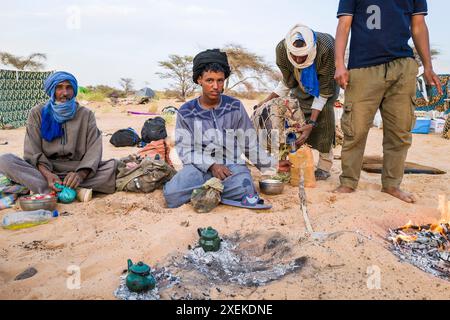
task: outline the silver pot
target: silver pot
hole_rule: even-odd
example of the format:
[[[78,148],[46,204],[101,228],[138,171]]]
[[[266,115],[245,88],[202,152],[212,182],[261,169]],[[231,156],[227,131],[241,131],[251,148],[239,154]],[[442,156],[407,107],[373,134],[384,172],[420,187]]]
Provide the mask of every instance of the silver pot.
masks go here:
[[[22,210],[25,211],[33,211],[42,209],[44,210],[53,211],[56,209],[57,205],[57,198],[53,197],[49,199],[40,199],[32,200],[24,197],[19,199],[19,204]]]
[[[274,180],[270,179],[268,180],[264,180],[259,182],[260,190],[263,194],[270,195],[279,195],[283,193],[284,188],[285,184],[278,180]]]

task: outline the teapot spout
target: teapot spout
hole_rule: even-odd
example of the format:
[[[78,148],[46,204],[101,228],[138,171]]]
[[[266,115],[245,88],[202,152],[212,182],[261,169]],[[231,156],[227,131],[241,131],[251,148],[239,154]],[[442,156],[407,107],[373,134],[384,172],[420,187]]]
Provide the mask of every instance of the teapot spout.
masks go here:
[[[133,263],[131,259],[128,259],[128,272],[133,265]]]

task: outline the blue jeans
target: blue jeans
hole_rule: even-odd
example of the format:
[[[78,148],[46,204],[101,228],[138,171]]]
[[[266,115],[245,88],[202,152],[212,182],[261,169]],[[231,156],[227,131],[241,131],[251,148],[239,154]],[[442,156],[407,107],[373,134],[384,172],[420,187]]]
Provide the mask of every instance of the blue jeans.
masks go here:
[[[193,190],[197,189],[203,186],[203,184],[213,177],[210,172],[204,173],[198,169],[193,165],[187,165],[170,181],[164,186],[164,194],[168,208],[178,208],[190,201]],[[256,192],[250,171],[246,165],[238,165],[227,165],[233,174],[233,175],[223,181],[224,191],[221,198],[238,201],[242,200],[243,196],[247,194],[255,194]]]

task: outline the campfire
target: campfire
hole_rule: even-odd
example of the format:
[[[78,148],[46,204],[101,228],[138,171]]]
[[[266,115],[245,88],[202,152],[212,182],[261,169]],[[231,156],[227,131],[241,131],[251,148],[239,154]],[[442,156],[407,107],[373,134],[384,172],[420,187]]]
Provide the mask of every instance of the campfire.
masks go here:
[[[392,244],[392,250],[395,255],[399,257],[402,261],[406,261],[426,272],[433,274],[433,275],[450,281],[450,223],[448,205],[445,200],[441,198],[441,204],[440,208],[442,213],[442,218],[440,222],[435,224],[420,225],[416,225],[411,222],[404,226],[394,230],[390,230],[389,240]]]

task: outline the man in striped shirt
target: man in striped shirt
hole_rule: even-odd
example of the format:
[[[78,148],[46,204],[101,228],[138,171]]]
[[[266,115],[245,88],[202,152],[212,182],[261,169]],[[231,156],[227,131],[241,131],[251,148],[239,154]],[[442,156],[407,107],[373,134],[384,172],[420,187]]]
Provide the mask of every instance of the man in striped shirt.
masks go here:
[[[339,89],[334,79],[335,68],[334,61],[334,38],[328,34],[314,31],[310,28],[299,23],[291,29],[285,38],[276,47],[276,61],[283,77],[278,86],[264,101],[257,105],[253,119],[256,127],[260,123],[266,123],[266,119],[260,119],[265,114],[271,114],[274,110],[260,110],[265,109],[277,108],[275,99],[289,97],[290,93],[296,100],[306,119],[306,123],[298,130],[297,139],[297,148],[307,143],[320,152],[320,158],[317,166],[316,175],[317,180],[325,180],[329,178],[333,162],[333,150],[335,139],[335,128],[334,105],[338,97]],[[261,128],[281,131],[285,128]]]

